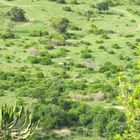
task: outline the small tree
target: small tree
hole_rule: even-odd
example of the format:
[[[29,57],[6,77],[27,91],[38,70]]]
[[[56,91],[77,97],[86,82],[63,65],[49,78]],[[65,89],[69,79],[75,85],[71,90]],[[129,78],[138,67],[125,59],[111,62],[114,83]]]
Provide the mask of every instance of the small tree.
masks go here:
[[[140,136],[140,122],[139,124],[140,118],[139,120],[140,114],[140,87],[139,85],[137,86],[136,87],[132,93],[129,93],[126,88],[126,86],[122,81],[122,79],[120,82],[121,94],[120,96],[121,102],[124,106],[126,110],[126,115],[127,127],[128,127],[126,131],[124,132],[122,136],[120,135],[116,135],[114,139],[117,140],[139,140]]]
[[[61,33],[65,33],[67,29],[69,22],[69,20],[65,18],[54,18],[50,20],[50,24],[57,32]]]
[[[109,10],[109,6],[107,2],[99,2],[101,3],[97,3],[97,7],[99,11],[108,11]]]
[[[125,78],[126,77],[122,74],[121,74],[119,79],[120,81],[120,87],[121,91],[120,98],[121,103],[123,104],[126,110],[126,115],[127,125],[128,129],[124,132],[122,136],[120,135],[116,135],[114,139],[117,140],[139,140],[140,138],[140,86],[139,82],[138,84],[134,89],[133,91],[126,90],[128,89],[126,84],[123,82]],[[140,68],[140,56],[138,59],[138,68]],[[140,55],[140,46],[138,49],[138,55]]]
[[[65,0],[58,0],[55,2],[60,3],[65,3]]]
[[[13,7],[8,13],[7,11],[7,15],[10,16],[11,20],[18,22],[26,21],[25,12],[23,9],[17,7]]]

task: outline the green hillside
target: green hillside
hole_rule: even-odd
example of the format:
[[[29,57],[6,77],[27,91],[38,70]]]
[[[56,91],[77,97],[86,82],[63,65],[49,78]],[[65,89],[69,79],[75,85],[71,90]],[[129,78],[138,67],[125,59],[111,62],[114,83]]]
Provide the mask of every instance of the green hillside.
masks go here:
[[[139,0],[128,1],[124,0],[62,0],[0,0],[0,88],[0,105],[6,104],[11,107],[15,105],[24,106],[29,109],[33,116],[33,121],[41,120],[37,131],[26,139],[33,140],[102,140],[113,140],[116,134],[121,134],[128,129],[126,123],[125,110],[117,98],[120,94],[119,81],[119,74],[123,72],[126,76],[126,80],[129,85],[129,91],[133,91],[135,85],[139,84],[139,76],[140,72],[137,66],[138,55],[136,50],[140,42],[140,4]]]

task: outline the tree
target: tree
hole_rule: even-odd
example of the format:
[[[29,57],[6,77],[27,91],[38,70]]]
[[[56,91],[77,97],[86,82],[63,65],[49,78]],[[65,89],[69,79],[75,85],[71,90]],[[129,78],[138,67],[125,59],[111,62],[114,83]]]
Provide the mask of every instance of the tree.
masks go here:
[[[126,114],[127,126],[128,127],[126,131],[124,132],[122,136],[121,135],[117,135],[115,136],[115,140],[139,140],[140,136],[140,122],[139,124],[140,118],[139,119],[140,115],[140,99],[139,101],[140,97],[140,87],[139,85],[135,87],[134,91],[132,93],[128,93],[128,92],[125,88],[125,86],[123,82],[121,82],[121,92],[122,94],[120,96],[121,101],[124,106],[126,110]]]
[[[116,135],[114,139],[117,140],[139,140],[140,138],[140,122],[139,124],[140,120],[140,84],[136,85],[133,91],[129,91],[126,84],[123,82],[125,78],[124,74],[121,74],[119,78],[120,83],[120,87],[121,91],[120,98],[121,103],[122,103],[126,110],[126,117],[127,125],[128,129],[124,132],[122,136],[120,135]],[[140,59],[138,59],[138,66],[140,69]],[[140,55],[140,46],[138,49],[138,55]]]
[[[58,0],[55,2],[60,3],[65,3],[65,0]]]
[[[101,3],[97,3],[97,7],[99,11],[108,11],[109,10],[109,6],[107,2],[99,2]]]
[[[64,46],[65,44],[65,36],[62,34],[54,34],[50,36],[50,41],[51,45],[56,46]]]
[[[25,16],[25,12],[22,8],[14,7],[6,14],[9,16],[10,16],[11,20],[18,22],[26,21],[27,20]]]
[[[50,24],[57,32],[61,33],[65,33],[67,29],[69,22],[69,20],[65,18],[54,18],[50,20]]]

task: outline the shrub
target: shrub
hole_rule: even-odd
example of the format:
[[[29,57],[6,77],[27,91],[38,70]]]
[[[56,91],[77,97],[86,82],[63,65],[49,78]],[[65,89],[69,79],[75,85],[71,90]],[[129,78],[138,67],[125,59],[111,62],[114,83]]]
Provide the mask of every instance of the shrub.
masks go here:
[[[106,133],[108,134],[106,134],[109,139],[111,139],[115,136],[113,135],[120,134],[121,135],[124,131],[126,129],[126,125],[125,125],[118,121],[114,120],[109,123],[108,124],[106,127]]]
[[[100,47],[99,45],[99,49],[101,49],[105,50],[106,49],[105,46],[101,45]]]
[[[128,56],[127,56],[123,58],[125,59],[123,60],[129,61],[132,59]]]
[[[78,1],[76,0],[70,0],[70,2],[68,3],[73,4],[78,4]]]
[[[67,11],[72,11],[71,7],[67,6],[66,6],[62,8],[64,9],[62,10]]]
[[[110,39],[110,37],[105,34],[103,34],[102,37],[104,39]]]
[[[57,32],[62,33],[66,32],[67,28],[69,24],[69,20],[65,18],[53,18],[50,20],[50,24]]]
[[[36,37],[46,36],[50,34],[46,31],[39,31],[35,30],[31,32],[29,36]]]
[[[34,64],[38,64],[39,63],[39,59],[37,57],[33,56],[29,56],[27,59],[30,63]]]
[[[49,46],[45,46],[45,49],[49,50],[53,50],[54,48],[54,46],[50,45]]]
[[[54,34],[51,39],[51,44],[55,46],[64,46],[65,44],[65,36],[61,34]]]
[[[125,129],[120,129],[117,127],[123,128],[123,127],[125,123],[125,118],[124,113],[123,113],[120,111],[116,109],[105,109],[101,107],[95,107],[92,114],[93,116],[93,125],[94,131],[95,129],[97,133],[102,136],[107,136],[112,137],[112,136],[115,132],[115,131],[118,132],[118,130],[121,134]],[[119,124],[119,127],[118,125],[114,125],[114,126],[111,124]],[[114,129],[114,133],[113,132]]]
[[[83,44],[87,46],[91,45],[91,43],[86,41],[82,41],[84,40],[80,41],[80,44]]]
[[[96,40],[97,45],[98,44],[101,44],[105,42],[102,40]]]
[[[110,54],[115,54],[115,51],[111,50],[107,52]]]
[[[65,57],[67,53],[68,52],[70,51],[64,48],[61,48],[58,53],[57,56],[61,57]]]
[[[97,2],[97,7],[99,11],[108,11],[109,10],[109,6],[107,2],[99,2],[98,4]]]
[[[11,39],[15,38],[15,35],[12,31],[8,30],[9,31],[6,31],[0,34],[0,37],[3,39]]]
[[[120,46],[117,44],[113,44],[111,47],[115,49],[120,49]]]
[[[87,59],[88,58],[92,58],[92,54],[90,53],[93,51],[89,50],[91,49],[85,48],[85,50],[82,50],[81,53],[81,57]]]
[[[108,71],[112,73],[113,74],[114,72],[114,74],[120,71],[119,67],[118,67],[110,62],[105,63],[103,66],[100,67],[99,72],[102,72],[103,73]]]
[[[0,97],[5,95],[5,91],[4,90],[0,90]]]
[[[50,56],[46,56],[44,57],[43,57],[39,59],[39,63],[43,65],[48,65],[52,64],[52,61]]]
[[[37,78],[44,78],[44,73],[43,72],[39,72],[36,74]]]
[[[94,14],[93,11],[89,10],[85,12],[84,15],[86,18],[91,18],[93,15]]]
[[[7,15],[10,16],[11,20],[19,22],[24,21],[26,21],[25,12],[23,9],[17,7],[13,7],[8,13],[7,11]]]
[[[65,3],[65,0],[56,0],[57,3]]]

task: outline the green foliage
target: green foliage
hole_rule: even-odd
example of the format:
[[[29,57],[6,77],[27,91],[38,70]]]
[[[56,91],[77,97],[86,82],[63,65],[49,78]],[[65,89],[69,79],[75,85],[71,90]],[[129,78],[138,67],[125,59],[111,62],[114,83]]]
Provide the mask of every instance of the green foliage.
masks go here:
[[[8,30],[2,33],[0,33],[0,38],[5,39],[14,39],[15,37],[15,35],[12,31]]]
[[[140,104],[139,99],[140,88],[139,85],[135,87],[135,88],[132,93],[133,94],[128,94],[127,90],[126,89],[126,85],[123,85],[125,84],[121,82],[120,84],[121,92],[120,98],[122,103],[125,107],[127,110],[126,115],[127,125],[128,129],[121,135],[117,135],[115,136],[115,140],[121,140],[125,139],[129,140],[133,139],[134,140],[138,140],[140,136],[140,132],[139,127],[140,129],[139,118],[140,109],[139,104]],[[121,81],[122,79],[124,77],[121,77]]]
[[[81,57],[85,59],[90,58],[92,58],[92,54],[91,53],[92,51],[88,48],[86,47],[85,49],[81,51]]]
[[[31,32],[29,36],[34,37],[38,37],[50,35],[49,34],[47,31],[37,31],[35,30]]]
[[[72,11],[71,7],[67,6],[63,7],[64,12],[65,11],[70,11],[68,12]]]
[[[119,110],[115,109],[105,109],[100,107],[96,107],[93,111],[93,127],[98,134],[112,138],[113,134],[118,133],[116,132],[120,133],[124,133],[123,132],[125,128],[124,124],[125,116],[124,118],[124,113],[121,113]],[[118,123],[119,125],[119,129],[117,125],[113,125],[113,126],[112,128],[112,123]]]
[[[140,122],[139,124],[140,118],[140,103],[139,99],[140,95],[140,84],[139,86],[140,79],[138,79],[138,85],[134,86],[136,87],[130,90],[130,84],[126,83],[125,84],[126,79],[125,75],[122,73],[120,73],[119,80],[120,84],[120,88],[121,92],[119,97],[120,101],[125,108],[126,110],[126,120],[128,129],[121,135],[116,135],[114,139],[117,140],[124,140],[122,139],[131,140],[139,140],[140,136]],[[136,51],[137,51],[138,57],[137,65],[140,70],[140,58],[139,60],[140,52],[140,47],[138,47]],[[139,76],[138,74],[137,76]]]
[[[100,67],[99,72],[104,73],[104,72],[108,72],[108,74],[115,74],[119,72],[120,70],[120,68],[119,67],[115,65],[110,62],[105,63],[103,66]]]
[[[42,56],[40,57],[32,56],[30,56],[26,59],[32,64],[38,64],[47,65],[51,65],[52,63],[51,55],[45,52],[41,53]]]
[[[97,2],[97,7],[99,11],[108,11],[109,10],[109,6],[107,2],[99,2],[98,4]]]
[[[67,29],[69,22],[69,20],[65,18],[53,18],[50,20],[50,24],[57,32],[61,33],[65,33]]]
[[[65,44],[65,36],[62,34],[53,34],[51,38],[50,37],[50,41],[51,45],[58,46],[64,46]]]
[[[29,111],[24,109],[23,107],[19,108],[16,106],[13,108],[8,107],[5,105],[0,108],[0,139],[2,140],[19,139],[27,139],[28,136],[33,133],[35,129],[37,129],[35,125],[33,125],[32,121],[32,117],[30,113],[29,115]]]
[[[74,5],[78,4],[78,1],[76,0],[70,0],[69,3],[72,4],[76,4]]]
[[[56,0],[57,3],[65,3],[65,0]]]
[[[27,59],[30,63],[34,64],[38,64],[39,63],[39,59],[37,57],[33,56],[29,56]]]
[[[93,15],[94,14],[93,11],[89,10],[85,12],[84,15],[87,19],[91,18]]]
[[[48,65],[52,64],[52,61],[50,56],[46,56],[48,57],[43,57],[39,59],[39,63],[43,65]]]
[[[134,85],[139,82],[139,70],[134,61],[138,56],[135,51],[136,45],[140,42],[138,29],[139,31],[138,23],[140,19],[138,5],[129,0],[130,4],[124,0],[98,0],[94,1],[90,0],[66,0],[62,0],[28,1],[22,2],[15,0],[16,1],[1,2],[0,15],[0,29],[1,33],[0,46],[0,64],[1,68],[0,75],[0,103],[7,102],[10,106],[17,100],[20,105],[29,106],[33,107],[31,103],[35,103],[35,110],[33,114],[34,121],[41,119],[40,128],[34,135],[26,139],[39,140],[55,140],[72,139],[100,139],[114,140],[113,137],[117,132],[121,137],[124,129],[128,131],[125,123],[125,119],[118,112],[119,108],[116,98],[119,93],[118,87],[119,83],[116,77],[120,71],[125,71],[129,82]],[[12,5],[18,5],[18,7],[23,8],[26,13],[26,17],[30,18],[28,23],[9,21],[5,15]],[[103,2],[108,3],[109,12],[104,12],[104,6],[99,10],[96,4]],[[48,25],[50,17],[53,24]],[[111,107],[118,108],[117,110],[112,111]],[[129,93],[132,94],[132,88],[129,88]],[[94,107],[100,104],[102,107],[96,108]],[[65,21],[62,17],[66,17]],[[7,31],[11,31],[10,35]],[[4,30],[8,28],[6,32]],[[100,136],[97,138],[96,135]]]
[[[23,9],[17,7],[13,7],[7,14],[9,17],[10,15],[11,20],[18,22],[26,21],[25,12]]]
[[[65,0],[50,0],[48,1],[60,3],[64,4],[65,2]]]

